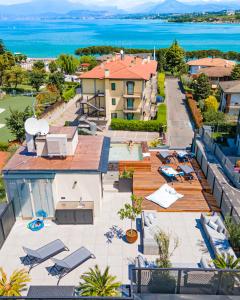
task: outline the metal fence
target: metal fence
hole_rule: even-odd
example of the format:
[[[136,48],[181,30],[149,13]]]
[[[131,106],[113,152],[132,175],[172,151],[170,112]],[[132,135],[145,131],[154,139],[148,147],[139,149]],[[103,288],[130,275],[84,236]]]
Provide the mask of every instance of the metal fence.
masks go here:
[[[193,144],[193,151],[195,152],[196,158],[206,177],[219,207],[220,207],[223,215],[225,216],[229,215],[232,216],[236,223],[240,223],[240,191],[236,189],[227,182],[223,177],[227,175],[225,168],[223,168],[221,164],[225,164],[225,167],[228,162],[226,159],[222,161],[218,147],[217,145],[213,143],[211,139],[207,142],[201,139],[200,140],[196,139]],[[217,164],[219,160],[219,165]],[[217,162],[216,157],[218,160]],[[204,141],[204,143],[201,142]]]
[[[133,271],[133,293],[138,294],[183,294],[206,295],[240,295],[240,270],[230,270],[208,269],[172,268],[167,269],[153,268],[146,268],[142,269],[136,267]]]
[[[204,143],[208,148],[216,157],[220,163],[228,177],[233,183],[237,188],[240,188],[240,174],[235,172],[234,171],[234,166],[230,159],[225,155],[218,144],[212,139],[210,134],[209,131],[204,129],[205,128],[200,128],[199,130],[199,134]]]
[[[0,250],[3,245],[13,226],[16,220],[14,211],[13,204],[11,201],[10,203],[2,204],[0,206]]]

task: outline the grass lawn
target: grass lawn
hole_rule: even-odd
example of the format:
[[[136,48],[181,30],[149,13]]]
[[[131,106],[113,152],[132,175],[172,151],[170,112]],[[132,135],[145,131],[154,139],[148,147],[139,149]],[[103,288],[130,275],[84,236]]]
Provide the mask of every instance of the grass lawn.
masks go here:
[[[13,109],[17,110],[22,111],[28,106],[32,106],[32,104],[35,98],[31,97],[23,96],[11,96],[7,95],[7,96],[0,100],[0,109],[5,109],[5,111],[1,113],[0,114],[0,124],[5,124],[6,122],[5,118],[9,116],[10,114],[10,108]],[[15,138],[7,128],[6,126],[2,128],[0,128],[0,142],[8,142],[8,140],[12,140],[15,139]]]
[[[158,73],[158,94],[163,97],[165,98],[165,86],[164,88],[165,80],[165,74],[163,73]]]
[[[163,104],[159,104],[157,114],[157,120],[162,124],[166,126],[167,124],[167,108],[165,103],[161,103]]]

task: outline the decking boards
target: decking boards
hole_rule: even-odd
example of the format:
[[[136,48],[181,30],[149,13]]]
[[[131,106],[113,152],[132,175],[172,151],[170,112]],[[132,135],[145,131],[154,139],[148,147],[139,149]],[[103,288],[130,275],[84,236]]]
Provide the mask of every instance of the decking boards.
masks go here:
[[[151,152],[151,171],[135,170],[133,177],[133,193],[136,195],[144,198],[143,203],[143,209],[148,210],[155,210],[161,212],[201,212],[220,211],[217,205],[216,201],[211,193],[210,187],[203,173],[195,159],[187,163],[195,170],[194,180],[190,181],[182,178],[175,181],[171,182],[157,170],[163,165],[160,159],[156,156],[157,152]],[[145,197],[151,194],[166,182],[173,187],[176,191],[185,196],[178,200],[172,205],[166,209],[146,199]],[[171,164],[167,164],[175,169],[181,164],[176,158],[171,160]]]

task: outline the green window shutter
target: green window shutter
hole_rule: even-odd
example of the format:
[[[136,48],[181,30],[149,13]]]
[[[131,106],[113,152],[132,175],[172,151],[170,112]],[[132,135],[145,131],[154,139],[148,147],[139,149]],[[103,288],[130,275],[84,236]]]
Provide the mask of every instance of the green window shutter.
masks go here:
[[[116,99],[114,98],[112,98],[112,105],[116,105]]]
[[[111,83],[111,90],[116,90],[116,83]]]

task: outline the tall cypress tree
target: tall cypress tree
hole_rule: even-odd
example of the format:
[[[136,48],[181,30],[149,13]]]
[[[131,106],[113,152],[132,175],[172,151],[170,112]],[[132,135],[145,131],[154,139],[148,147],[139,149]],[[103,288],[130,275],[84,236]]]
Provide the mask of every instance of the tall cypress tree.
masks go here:
[[[166,69],[171,72],[171,74],[177,73],[182,71],[186,67],[185,60],[185,53],[183,49],[178,43],[176,40],[175,40],[167,51],[165,56],[166,60]]]

